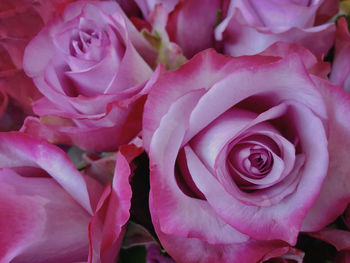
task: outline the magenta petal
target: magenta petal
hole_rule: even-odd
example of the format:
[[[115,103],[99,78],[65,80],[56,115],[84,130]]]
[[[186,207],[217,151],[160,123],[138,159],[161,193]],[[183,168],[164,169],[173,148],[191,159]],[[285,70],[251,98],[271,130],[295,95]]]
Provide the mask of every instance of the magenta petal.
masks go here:
[[[314,233],[309,233],[309,235],[315,238],[320,239],[334,246],[338,251],[343,250],[350,250],[350,232],[345,230],[330,228],[326,228]]]
[[[332,66],[332,70],[330,78],[331,82],[341,87],[350,92],[350,80],[349,76],[350,70],[349,71],[350,66],[349,62],[350,50],[350,35],[348,30],[348,26],[345,18],[339,18],[337,25],[336,39],[335,50],[334,60]]]
[[[64,153],[61,149],[46,142],[18,132],[12,132],[10,133],[3,133],[0,137],[0,153],[1,151],[0,164],[2,167],[31,166],[37,166],[48,172],[61,186],[89,212],[92,213],[92,210],[87,190],[87,187],[82,175],[78,172],[69,158]],[[7,147],[11,144],[11,148]]]
[[[217,10],[220,10],[221,1],[217,0],[202,0],[199,6],[196,0],[189,0],[185,1],[182,1],[178,4],[173,12],[169,16],[167,27],[167,31],[170,37],[170,40],[178,44],[187,58],[191,58],[197,53],[208,48],[214,47],[214,28],[217,22]]]
[[[126,224],[130,216],[129,212],[131,203],[131,187],[129,183],[131,172],[129,164],[142,150],[142,149],[134,147],[134,145],[128,145],[126,146],[122,146],[116,156],[116,166],[112,185],[108,184],[100,199],[95,213],[90,222],[89,228],[90,240],[90,244],[89,263],[95,262],[99,261],[109,263],[115,262],[118,256],[126,228]]]
[[[350,167],[348,160],[349,156],[350,126],[347,120],[350,113],[350,95],[338,87],[329,84],[323,80],[315,77],[313,79],[319,87],[326,101],[328,112],[328,123],[329,129],[328,140],[329,162],[328,174],[323,184],[321,192],[317,200],[308,213],[303,223],[302,231],[313,232],[318,231],[336,219],[345,209],[350,200],[350,186],[347,182],[349,181]]]
[[[38,262],[49,262],[57,260],[63,262],[72,261],[81,261],[86,259],[88,250],[87,229],[90,214],[82,207],[51,178],[42,178],[24,177],[7,168],[3,168],[0,173],[1,188],[0,201],[0,211],[1,215],[0,224],[1,231],[0,244],[2,248],[0,254],[0,260],[4,262],[9,262],[14,258],[19,261],[25,262],[30,258],[34,258]],[[53,222],[61,222],[58,224]]]
[[[67,144],[71,145],[74,144],[86,149],[93,151],[115,151],[120,144],[127,143],[131,138],[129,137],[135,135],[140,128],[133,123],[125,124],[125,126],[97,127],[86,127],[82,128],[78,127],[73,123],[58,117],[57,118],[61,123],[48,123],[42,122],[38,119],[33,117],[27,117],[21,129],[23,132],[37,136],[58,144]],[[124,132],[126,129],[128,133]]]
[[[115,172],[112,184],[112,190],[108,206],[106,218],[104,224],[104,229],[102,243],[101,245],[102,259],[110,258],[114,262],[118,254],[123,238],[122,231],[123,233],[123,228],[126,224],[130,216],[129,212],[131,204],[131,195],[132,197],[131,187],[129,183],[131,172],[129,162],[126,157],[132,149],[132,146],[122,146],[117,154]],[[132,156],[131,159],[132,159],[137,156]]]

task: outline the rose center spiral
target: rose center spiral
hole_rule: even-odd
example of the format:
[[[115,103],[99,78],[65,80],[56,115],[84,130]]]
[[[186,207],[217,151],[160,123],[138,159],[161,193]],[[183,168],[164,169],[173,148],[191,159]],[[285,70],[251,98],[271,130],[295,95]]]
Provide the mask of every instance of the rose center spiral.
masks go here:
[[[268,150],[262,146],[248,143],[240,143],[235,146],[231,151],[228,158],[230,169],[233,174],[240,174],[244,176],[254,179],[258,179],[263,177],[268,174],[271,170],[273,165],[273,160],[272,155],[269,150]]]

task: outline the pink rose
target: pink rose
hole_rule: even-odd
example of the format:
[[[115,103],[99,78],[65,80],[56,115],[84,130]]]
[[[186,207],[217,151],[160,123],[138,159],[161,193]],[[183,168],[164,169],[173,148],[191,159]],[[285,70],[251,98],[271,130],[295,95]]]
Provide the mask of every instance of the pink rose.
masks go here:
[[[150,159],[150,209],[155,230],[166,251],[178,262],[260,262],[286,254],[290,247],[295,245],[300,231],[317,231],[333,221],[344,209],[350,199],[350,188],[343,183],[348,181],[349,171],[350,124],[347,120],[350,113],[350,96],[335,86],[331,86],[324,78],[325,69],[309,51],[300,48],[277,45],[267,52],[275,56],[227,57],[218,54],[211,50],[202,52],[177,70],[162,74],[153,86],[145,106],[143,124],[143,140]]]
[[[81,174],[62,150],[57,147],[46,142],[19,132],[0,133],[0,182],[0,244],[1,248],[0,257],[0,262],[83,262],[115,262],[119,251],[124,231],[124,226],[129,217],[131,190],[128,180],[130,172],[127,156],[132,156],[136,151],[132,148],[124,148],[117,155],[116,170],[112,184],[107,185],[103,192],[103,186],[89,176]]]
[[[22,69],[22,60],[25,47],[32,38],[37,34],[44,24],[40,15],[35,9],[32,4],[27,1],[17,0],[19,1],[9,1],[3,0],[0,6],[0,85],[0,89],[10,97],[10,105],[15,104],[28,114],[32,113],[31,106],[32,101],[40,97],[40,93],[37,91],[30,78],[25,75]],[[16,119],[11,122],[18,122],[23,121],[23,119]],[[21,123],[19,123],[20,128]]]
[[[221,41],[224,53],[235,56],[256,54],[262,51],[273,43],[280,41],[295,43],[299,44],[309,49],[316,55],[326,54],[333,44],[335,27],[334,23],[316,25],[316,20],[320,21],[327,17],[331,16],[337,8],[337,1],[315,0],[308,1],[302,0],[290,0],[286,1],[270,0],[233,1],[231,0],[227,16],[217,27],[215,34],[216,40]],[[323,7],[326,2],[333,8],[328,9],[328,16]],[[322,17],[318,20],[317,11],[320,10]]]
[[[136,135],[141,129],[141,115],[145,94],[144,83],[152,75],[152,69],[146,62],[153,63],[156,55],[154,51],[126,17],[116,2],[79,1],[68,5],[61,18],[51,21],[29,44],[26,48],[23,63],[25,72],[33,79],[35,84],[44,97],[33,104],[33,109],[36,114],[42,116],[41,120],[33,118],[28,118],[23,127],[23,131],[45,138],[55,143],[74,144],[86,149],[96,151],[114,151],[121,143],[126,143]]]
[[[335,47],[334,62],[333,60],[332,70],[330,78],[331,82],[342,87],[347,91],[350,92],[350,37],[348,29],[348,25],[345,18],[340,18],[337,22],[336,40]]]

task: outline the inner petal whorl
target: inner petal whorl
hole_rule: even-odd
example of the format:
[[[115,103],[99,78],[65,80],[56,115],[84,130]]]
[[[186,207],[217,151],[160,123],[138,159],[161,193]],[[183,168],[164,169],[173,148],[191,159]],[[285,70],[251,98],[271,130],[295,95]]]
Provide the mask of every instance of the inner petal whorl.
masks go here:
[[[227,159],[231,173],[232,173],[234,178],[240,175],[253,179],[260,179],[264,177],[271,171],[273,164],[273,157],[269,150],[260,145],[257,145],[249,143],[239,143],[233,147],[230,152]]]

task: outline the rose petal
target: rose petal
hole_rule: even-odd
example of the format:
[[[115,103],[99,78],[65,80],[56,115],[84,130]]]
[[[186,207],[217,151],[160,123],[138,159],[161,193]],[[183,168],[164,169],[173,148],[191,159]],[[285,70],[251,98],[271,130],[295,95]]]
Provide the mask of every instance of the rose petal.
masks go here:
[[[305,47],[312,51],[316,56],[326,54],[332,46],[335,35],[335,24],[326,24],[305,29],[296,27],[291,27],[275,32],[265,28],[257,28],[246,23],[242,24],[237,17],[240,15],[236,15],[226,24],[228,25],[222,24],[216,28],[215,35],[216,40],[224,40],[224,53],[229,54],[233,56],[250,55],[256,54],[261,52],[269,46],[279,41],[296,43]],[[255,41],[251,41],[251,39],[255,39]]]
[[[191,58],[197,53],[203,50],[214,46],[214,31],[217,21],[217,12],[221,6],[221,1],[217,0],[202,0],[200,6],[196,0],[189,0],[187,1],[180,1],[173,12],[169,16],[167,27],[167,31],[169,34],[170,40],[178,44],[187,58]]]
[[[166,233],[179,235],[187,238],[196,237],[211,243],[223,243],[242,242],[246,241],[248,237],[238,232],[234,229],[223,222],[208,205],[208,203],[202,200],[189,197],[182,192],[177,185],[174,173],[175,160],[184,134],[184,125],[186,125],[186,118],[193,107],[196,100],[203,94],[203,90],[194,90],[181,98],[170,108],[166,117],[163,117],[161,124],[155,135],[150,147],[150,166],[151,172],[150,176],[151,190],[150,195],[153,200],[153,207],[158,216],[162,231]],[[193,221],[194,216],[197,220]]]
[[[76,169],[68,157],[59,148],[41,140],[39,140],[25,134],[17,132],[1,133],[0,140],[0,164],[2,167],[31,166],[38,166],[46,171],[77,201],[89,212],[92,213],[92,210],[85,182],[81,174]]]
[[[293,99],[303,103],[316,111],[319,116],[326,116],[325,110],[322,104],[322,99],[300,60],[299,56],[292,54],[289,57],[278,62],[262,66],[258,64],[253,67],[245,67],[234,70],[224,79],[218,82],[204,95],[191,113],[190,126],[184,141],[186,142],[215,119],[222,114],[232,106],[251,96],[258,95],[263,96],[260,100],[265,99],[267,105],[276,105],[285,100]],[[220,100],[220,104],[216,103]]]
[[[0,174],[0,181],[1,195],[0,200],[2,213],[0,225],[2,233],[0,240],[2,249],[0,255],[0,260],[9,262],[14,258],[20,261],[25,261],[31,258],[35,258],[39,262],[46,262],[55,260],[64,261],[80,261],[86,259],[88,249],[87,234],[87,227],[90,216],[88,212],[76,202],[51,178],[37,178],[21,176],[10,169],[6,168],[2,168]]]
[[[297,114],[294,118],[295,126],[298,131],[303,149],[307,159],[302,174],[300,181],[296,190],[293,194],[286,197],[278,203],[273,206],[261,207],[246,205],[226,192],[224,188],[209,172],[189,147],[185,148],[190,173],[194,182],[198,188],[204,195],[217,214],[233,227],[253,238],[268,240],[275,239],[281,239],[294,245],[303,219],[309,209],[315,200],[320,190],[324,176],[326,176],[328,153],[325,148],[327,145],[322,122],[314,116],[312,112],[305,107],[297,104],[293,109]],[[307,123],[311,129],[305,129]],[[309,194],[306,199],[305,193]]]
[[[313,81],[318,85],[326,101],[328,115],[328,142],[329,162],[328,174],[323,184],[321,192],[316,201],[308,213],[303,223],[302,231],[309,232],[313,232],[318,231],[323,228],[328,224],[334,221],[345,209],[350,200],[350,192],[349,175],[350,168],[348,160],[349,148],[348,142],[350,127],[347,121],[350,111],[350,95],[338,87],[331,85],[317,77],[313,77]]]
[[[334,58],[332,66],[332,71],[330,77],[331,82],[341,87],[350,92],[350,87],[349,72],[350,74],[349,67],[349,59],[348,58],[350,54],[350,37],[347,23],[345,18],[340,18],[337,22],[336,41]]]

